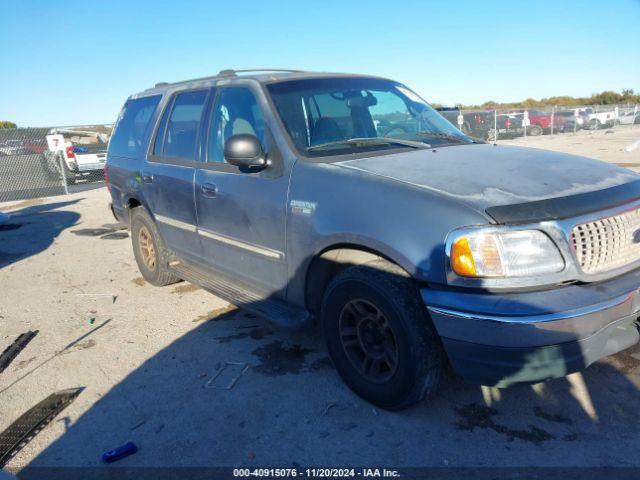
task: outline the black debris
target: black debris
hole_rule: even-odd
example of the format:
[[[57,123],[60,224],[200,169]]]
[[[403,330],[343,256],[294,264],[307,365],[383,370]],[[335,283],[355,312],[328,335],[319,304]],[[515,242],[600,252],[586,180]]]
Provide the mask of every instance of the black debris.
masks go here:
[[[11,363],[33,338],[37,335],[38,331],[29,331],[25,333],[19,335],[15,341],[0,354],[0,373],[2,373]]]

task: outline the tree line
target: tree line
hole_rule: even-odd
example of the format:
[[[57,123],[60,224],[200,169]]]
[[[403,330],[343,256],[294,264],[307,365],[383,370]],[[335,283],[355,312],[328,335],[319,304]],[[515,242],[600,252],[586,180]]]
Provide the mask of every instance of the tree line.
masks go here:
[[[480,105],[470,105],[456,104],[456,107],[463,109],[483,109],[506,108],[525,108],[544,107],[561,106],[566,107],[592,105],[638,104],[640,103],[640,94],[636,94],[633,89],[623,89],[620,93],[613,91],[604,91],[600,93],[593,94],[588,97],[554,96],[537,100],[530,98],[517,102],[501,102],[489,101],[485,102]],[[432,104],[436,107],[442,106],[437,104]]]

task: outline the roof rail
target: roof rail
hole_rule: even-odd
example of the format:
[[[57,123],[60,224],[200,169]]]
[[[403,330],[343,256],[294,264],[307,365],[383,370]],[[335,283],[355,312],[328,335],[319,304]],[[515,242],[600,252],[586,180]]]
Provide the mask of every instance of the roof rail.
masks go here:
[[[281,72],[300,73],[304,73],[304,70],[285,69],[273,68],[256,68],[252,69],[229,69],[221,70],[217,75],[223,77],[231,76],[235,76],[239,73],[260,72]]]
[[[262,72],[281,72],[300,73],[304,73],[304,70],[283,69],[271,68],[258,68],[254,69],[240,69],[236,70],[232,69],[226,69],[222,70],[216,75],[203,77],[175,82],[157,82],[153,88],[162,87],[172,85],[178,85],[189,82],[198,81],[209,80],[224,77],[232,77],[237,76],[237,73]]]

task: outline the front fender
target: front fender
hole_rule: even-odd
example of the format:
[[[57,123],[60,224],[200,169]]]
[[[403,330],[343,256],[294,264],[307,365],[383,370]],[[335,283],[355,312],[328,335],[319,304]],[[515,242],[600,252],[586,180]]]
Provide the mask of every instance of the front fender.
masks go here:
[[[299,304],[304,301],[304,282],[306,271],[315,256],[330,247],[342,245],[369,250],[395,262],[420,282],[446,283],[444,245],[447,234],[456,227],[490,223],[486,217],[465,205],[427,190],[379,176],[331,164],[304,162],[297,162],[292,175],[287,210],[287,251],[290,282],[287,295],[290,300]]]

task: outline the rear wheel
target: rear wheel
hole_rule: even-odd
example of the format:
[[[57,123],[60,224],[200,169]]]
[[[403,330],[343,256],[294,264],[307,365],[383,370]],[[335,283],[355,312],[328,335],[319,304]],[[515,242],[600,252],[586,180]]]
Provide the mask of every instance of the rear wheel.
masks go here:
[[[144,279],[151,284],[157,286],[164,286],[178,282],[181,279],[168,270],[168,260],[169,254],[158,232],[155,224],[146,210],[142,207],[137,207],[131,211],[131,235],[134,254],[139,269]]]
[[[543,128],[538,125],[533,124],[529,129],[529,134],[532,136],[539,136],[543,134]]]
[[[400,409],[419,401],[427,394],[436,390],[444,368],[444,355],[438,336],[433,328],[415,286],[402,269],[383,260],[377,260],[366,264],[347,268],[331,282],[324,296],[322,310],[322,327],[330,356],[340,376],[355,393],[379,407],[387,409]]]

